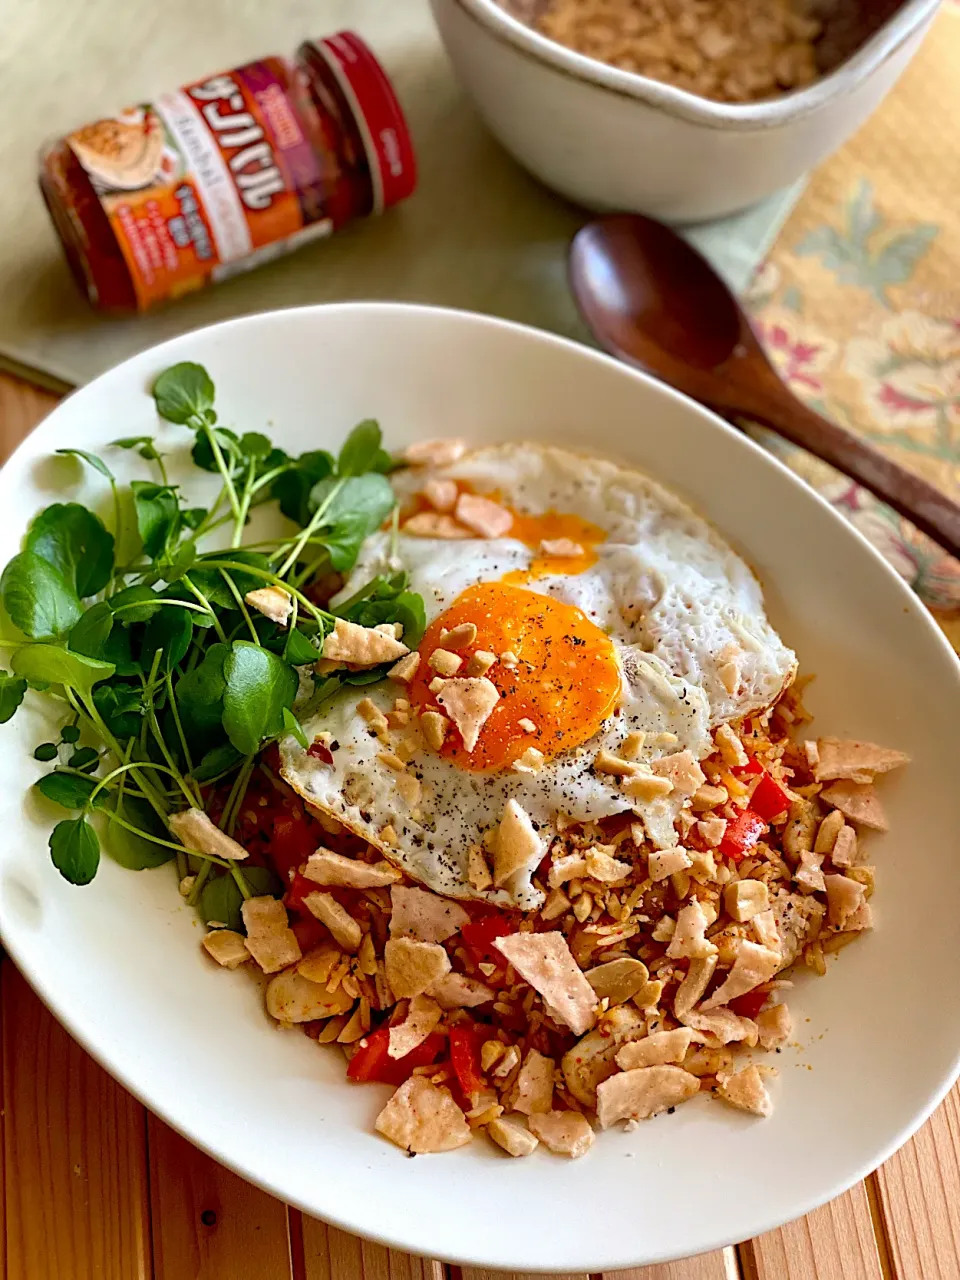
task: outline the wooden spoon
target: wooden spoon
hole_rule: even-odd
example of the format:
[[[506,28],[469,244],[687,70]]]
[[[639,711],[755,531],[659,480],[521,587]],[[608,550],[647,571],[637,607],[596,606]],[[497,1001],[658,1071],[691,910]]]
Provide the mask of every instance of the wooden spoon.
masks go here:
[[[960,506],[920,476],[894,462],[869,443],[807,408],[785,385],[765,355],[747,317],[729,289],[707,261],[673,230],[642,215],[620,214],[601,217],[582,227],[571,244],[569,263],[571,285],[581,313],[601,346],[621,359],[653,375],[728,418],[749,418],[765,425],[836,468],[883,500],[955,556],[960,556]]]

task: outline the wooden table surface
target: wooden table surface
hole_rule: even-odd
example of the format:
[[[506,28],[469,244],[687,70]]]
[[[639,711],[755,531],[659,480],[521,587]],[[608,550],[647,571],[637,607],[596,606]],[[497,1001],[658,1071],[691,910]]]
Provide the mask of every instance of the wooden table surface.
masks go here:
[[[8,959],[0,966],[0,1052],[2,1056],[2,1194],[0,1198],[0,1251],[7,1280],[487,1280],[491,1273],[443,1265],[372,1245],[306,1217],[239,1179],[180,1138],[122,1089],[55,1022]],[[960,1280],[960,1096],[956,1088],[919,1134],[879,1170],[842,1197],[805,1218],[738,1246],[683,1262],[616,1273],[629,1280]],[[0,454],[4,458],[55,402],[54,396],[0,373]]]

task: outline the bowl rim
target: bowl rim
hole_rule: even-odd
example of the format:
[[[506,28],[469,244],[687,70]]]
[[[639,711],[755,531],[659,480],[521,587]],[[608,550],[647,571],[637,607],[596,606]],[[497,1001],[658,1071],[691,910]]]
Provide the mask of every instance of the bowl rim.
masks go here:
[[[125,366],[151,358],[159,365],[167,352],[200,335],[225,334],[234,328],[256,326],[280,316],[306,317],[318,313],[391,313],[399,320],[413,315],[433,316],[511,333],[521,341],[532,340],[563,350],[570,356],[615,368],[618,374],[653,390],[654,394],[683,405],[702,421],[704,428],[721,432],[730,441],[749,450],[814,503],[822,518],[842,530],[880,565],[891,590],[949,660],[960,684],[960,659],[930,613],[872,543],[815,490],[774,455],[690,397],[584,343],[536,327],[470,310],[416,303],[367,300],[318,304],[253,313],[186,331],[136,353],[96,377],[60,403],[99,394],[101,385]],[[25,961],[15,937],[2,936],[4,946],[33,990],[70,1034],[125,1089],[193,1145],[246,1180],[308,1214],[318,1213],[316,1205],[256,1171],[255,1157],[247,1161],[218,1152],[215,1143],[179,1124],[163,1100],[137,1082],[133,1072],[111,1061],[110,1049],[101,1047],[86,1033],[81,1008],[68,1005]],[[826,1184],[824,1190],[799,1201],[793,1218],[761,1216],[749,1234],[750,1239],[807,1214],[846,1192],[887,1160],[919,1130],[960,1077],[960,1043],[951,1066],[908,1122],[849,1176]],[[420,1246],[333,1212],[323,1219],[333,1226],[399,1251],[417,1251]],[[602,1256],[586,1270],[593,1272],[666,1263],[685,1257],[673,1250],[637,1259],[618,1254]],[[2,469],[36,449],[37,435],[49,434],[60,404],[15,448]],[[483,1268],[509,1266],[504,1260],[491,1264],[489,1256],[466,1256],[433,1249],[425,1256],[453,1264]],[[697,1245],[705,1253],[734,1244],[740,1239],[723,1233]],[[542,1266],[523,1260],[522,1269],[533,1274],[566,1274],[569,1265]]]
[[[635,73],[616,68],[553,41],[506,11],[497,0],[446,0],[496,39],[534,63],[543,64],[567,78],[639,102],[663,114],[715,131],[738,132],[765,131],[814,114],[847,96],[895,54],[909,38],[933,18],[941,0],[906,0],[850,58],[811,85],[759,103],[729,104],[714,101]],[[435,11],[444,0],[430,0]]]

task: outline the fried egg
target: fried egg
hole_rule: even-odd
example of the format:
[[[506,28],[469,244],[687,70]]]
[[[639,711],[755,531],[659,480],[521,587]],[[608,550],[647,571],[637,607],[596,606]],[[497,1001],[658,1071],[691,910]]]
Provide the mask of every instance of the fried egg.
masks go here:
[[[619,757],[628,744],[637,768],[655,770],[658,759],[688,750],[698,760],[713,752],[712,731],[769,706],[795,676],[796,659],[766,620],[760,584],[742,559],[681,500],[639,471],[544,445],[520,442],[478,449],[439,469],[409,468],[393,477],[403,512],[419,510],[427,481],[453,480],[459,493],[488,496],[512,515],[508,530],[498,537],[437,537],[382,533],[369,539],[341,597],[345,598],[375,574],[402,565],[425,602],[428,623],[413,680],[343,688],[305,730],[309,739],[326,732],[332,763],[310,757],[292,738],[282,744],[283,774],[301,795],[366,839],[417,880],[447,897],[480,897],[527,910],[544,900],[531,878],[559,824],[594,821],[632,809],[657,848],[675,845],[674,822],[688,796],[679,791],[647,801],[625,795],[621,778],[594,767],[601,750]],[[442,709],[443,680],[433,656],[449,633],[472,637],[455,652],[462,662],[454,678],[471,675],[493,656],[485,675],[499,695],[471,750],[452,723],[437,751],[419,743],[399,785],[398,759],[370,725],[370,702],[386,716],[399,696],[411,706],[391,719],[402,738],[404,715],[412,733],[421,712]],[[477,888],[472,849],[488,849],[510,798],[522,807],[538,833],[540,852],[504,887]],[[539,768],[525,768],[531,746]]]

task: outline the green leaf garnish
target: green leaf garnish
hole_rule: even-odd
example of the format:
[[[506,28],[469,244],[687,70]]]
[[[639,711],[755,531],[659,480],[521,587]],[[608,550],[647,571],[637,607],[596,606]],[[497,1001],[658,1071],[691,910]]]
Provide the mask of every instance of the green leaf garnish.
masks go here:
[[[97,835],[90,823],[82,817],[71,820],[63,820],[54,827],[49,842],[52,860],[62,876],[74,885],[84,885],[90,882],[96,874],[100,858],[100,847]]]
[[[70,630],[82,614],[82,605],[75,589],[57,568],[35,552],[23,551],[9,561],[0,580],[0,595],[5,609],[12,622],[28,637],[40,640],[57,638]]]
[[[224,664],[223,672],[226,685],[223,698],[223,727],[232,745],[243,755],[252,755],[258,751],[263,741],[275,737],[283,728],[283,708],[291,708],[297,692],[298,680],[294,670],[270,651],[246,641],[235,640]]]
[[[215,387],[207,372],[199,363],[183,362],[169,368],[158,376],[152,390],[158,413],[163,418],[172,423],[186,425],[195,417],[205,417],[213,407]]]

